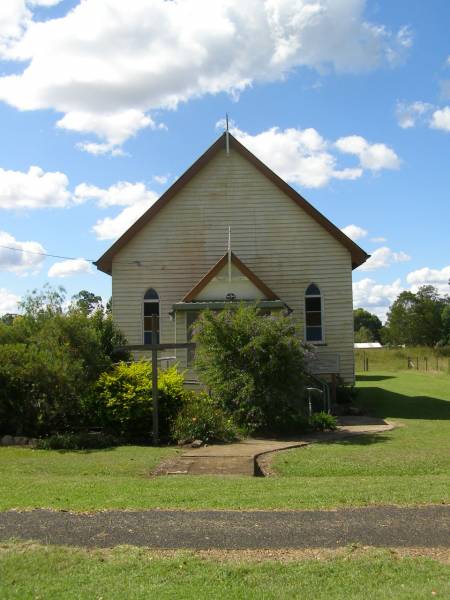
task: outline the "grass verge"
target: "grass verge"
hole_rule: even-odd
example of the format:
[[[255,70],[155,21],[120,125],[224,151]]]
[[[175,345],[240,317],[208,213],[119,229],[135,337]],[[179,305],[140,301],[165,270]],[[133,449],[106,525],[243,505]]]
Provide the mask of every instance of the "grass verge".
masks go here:
[[[33,598],[76,600],[124,599],[133,600],[156,597],[164,599],[181,598],[185,600],[207,598],[265,599],[287,597],[319,600],[328,598],[349,600],[362,598],[408,600],[431,597],[449,597],[449,566],[430,558],[418,557],[401,557],[387,550],[367,549],[362,552],[349,549],[336,556],[324,554],[315,558],[289,561],[271,560],[227,560],[201,557],[191,552],[174,552],[165,556],[143,549],[120,547],[110,550],[88,550],[27,544],[10,543],[0,546],[0,592],[3,600],[25,600]]]

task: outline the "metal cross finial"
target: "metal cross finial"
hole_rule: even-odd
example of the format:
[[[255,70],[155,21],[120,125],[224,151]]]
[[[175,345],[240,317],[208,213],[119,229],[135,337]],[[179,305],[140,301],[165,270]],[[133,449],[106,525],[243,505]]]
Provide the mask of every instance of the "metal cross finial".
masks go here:
[[[229,124],[228,113],[226,113],[226,120],[225,118],[226,126],[225,134],[226,136],[226,150],[227,156],[229,153]]]

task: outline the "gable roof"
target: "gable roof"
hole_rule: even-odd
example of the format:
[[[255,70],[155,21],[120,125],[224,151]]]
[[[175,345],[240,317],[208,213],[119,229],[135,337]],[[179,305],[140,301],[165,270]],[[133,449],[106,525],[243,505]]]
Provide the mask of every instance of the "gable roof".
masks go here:
[[[301,208],[350,251],[352,259],[352,268],[356,268],[365,262],[370,257],[367,253],[347,236],[321,213],[316,209],[295,190],[283,180],[246,148],[233,135],[229,134],[229,146],[245,158],[282,191],[287,195]],[[224,133],[179,178],[120,238],[94,263],[98,269],[108,274],[112,272],[112,260],[115,254],[126,245],[131,238],[150,221],[219,151],[225,149],[226,134]]]
[[[228,253],[225,253],[219,260],[199,281],[183,298],[181,302],[192,302],[207,285],[222,269],[227,264],[228,258]],[[263,293],[267,300],[278,300],[279,298],[265,283],[232,252],[231,253],[231,262]]]

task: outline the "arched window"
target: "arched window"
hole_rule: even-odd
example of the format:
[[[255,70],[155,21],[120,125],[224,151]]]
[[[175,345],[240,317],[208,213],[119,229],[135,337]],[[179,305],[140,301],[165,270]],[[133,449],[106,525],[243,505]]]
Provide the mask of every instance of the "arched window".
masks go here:
[[[315,284],[310,284],[306,290],[305,295],[305,339],[309,342],[323,342],[322,297],[319,287]]]
[[[145,292],[143,306],[143,330],[144,344],[151,344],[152,342],[159,343],[159,297],[156,291],[152,287]],[[154,314],[157,317],[156,322],[156,331],[153,333],[152,326],[152,318]]]

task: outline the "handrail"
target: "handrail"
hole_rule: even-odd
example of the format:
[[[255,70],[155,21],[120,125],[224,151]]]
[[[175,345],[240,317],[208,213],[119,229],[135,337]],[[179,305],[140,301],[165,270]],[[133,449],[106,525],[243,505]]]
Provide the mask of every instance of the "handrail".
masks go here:
[[[331,397],[330,392],[330,388],[327,382],[324,380],[311,373],[308,373],[308,377],[315,383],[322,388],[322,391],[324,399],[324,408],[329,414],[331,411],[331,403],[330,399]]]

